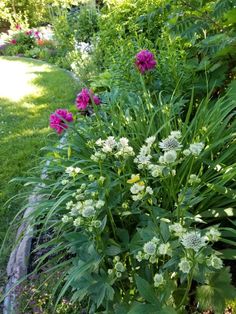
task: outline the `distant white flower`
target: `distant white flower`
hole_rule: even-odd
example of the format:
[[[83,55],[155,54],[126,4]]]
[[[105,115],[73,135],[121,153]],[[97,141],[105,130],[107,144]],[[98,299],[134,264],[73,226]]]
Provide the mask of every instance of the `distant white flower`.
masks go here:
[[[193,174],[191,174],[188,181],[191,185],[192,184],[196,183],[196,184],[201,182],[201,180],[197,175]]]
[[[61,181],[61,184],[64,185],[68,184],[69,182],[70,181],[65,179]]]
[[[153,143],[155,142],[156,139],[156,136],[150,136],[152,137],[148,137],[145,141],[149,147],[150,146],[154,144]]]
[[[209,259],[208,258],[206,262],[209,267],[212,267],[216,269],[221,269],[223,267],[223,263],[222,260],[215,255],[211,255]]]
[[[185,233],[186,229],[179,223],[175,223],[169,226],[170,233],[171,232],[173,232],[175,236],[181,237],[179,236],[181,236]]]
[[[211,227],[213,228],[209,228],[211,229],[205,233],[207,234],[205,235],[208,241],[216,242],[217,241],[220,239],[221,234],[215,227]]]
[[[120,272],[124,272],[125,271],[125,267],[122,262],[118,262],[114,265],[116,266],[114,267],[116,271]]]
[[[170,243],[163,243],[159,245],[158,249],[158,253],[161,255],[167,255],[171,256],[172,252],[170,245]]]
[[[182,258],[180,261],[180,263],[178,264],[180,271],[182,271],[184,273],[189,273],[189,272],[191,269],[191,264],[186,258]]]
[[[148,241],[150,242],[145,243],[143,249],[146,254],[153,255],[156,253],[157,244],[152,241]]]
[[[150,194],[151,196],[153,193],[153,189],[149,186],[147,186],[146,189],[146,193]]]
[[[190,152],[194,155],[199,155],[203,149],[204,148],[204,144],[201,142],[197,143],[190,144],[189,148]]]
[[[159,146],[163,151],[176,150],[176,151],[181,149],[182,145],[179,142],[175,137],[170,136],[160,142],[159,145]]]
[[[120,137],[119,144],[124,147],[125,147],[129,145],[129,140],[127,138],[123,137],[121,139]]]
[[[166,151],[164,154],[163,158],[165,163],[172,163],[176,161],[177,155],[176,151],[174,150],[168,150],[170,151]]]
[[[98,201],[95,206],[98,210],[99,209],[103,207],[105,203],[103,200],[98,200]]]
[[[96,228],[100,228],[102,224],[103,223],[99,220],[94,220],[93,222],[93,226]]]
[[[143,258],[143,255],[141,251],[138,251],[138,253],[135,257],[139,263],[140,262],[141,262]]]
[[[96,141],[96,145],[101,147],[103,145],[104,141],[100,138]]]
[[[62,220],[63,223],[66,223],[70,221],[71,219],[72,218],[66,215],[63,215]]]
[[[143,194],[139,193],[141,194],[132,195],[132,198],[134,201],[138,201],[142,199],[143,198]]]
[[[153,165],[150,170],[151,174],[153,177],[157,177],[162,175],[162,172],[164,168],[164,166],[154,165]]]
[[[163,284],[164,284],[165,281],[163,275],[161,274],[155,274],[154,279],[153,277],[154,282],[154,286],[157,287],[158,287]]]
[[[179,131],[172,131],[170,135],[172,137],[176,138],[177,139],[181,137],[181,132]]]
[[[188,249],[192,249],[196,252],[198,252],[202,247],[206,246],[205,238],[200,236],[202,235],[198,232],[193,231],[188,233],[187,233],[182,236],[181,238],[181,242],[184,247]]]
[[[73,201],[70,201],[66,203],[66,208],[67,210],[71,209],[74,205]]]

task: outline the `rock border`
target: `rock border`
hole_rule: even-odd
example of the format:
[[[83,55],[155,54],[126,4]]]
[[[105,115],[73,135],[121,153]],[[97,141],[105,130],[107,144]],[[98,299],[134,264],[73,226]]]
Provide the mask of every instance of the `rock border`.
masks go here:
[[[7,266],[8,281],[5,288],[6,297],[4,298],[3,309],[3,314],[15,314],[19,313],[17,309],[19,292],[17,288],[17,283],[22,279],[27,276],[28,272],[29,260],[31,251],[34,228],[29,220],[28,222],[27,219],[35,210],[35,205],[43,198],[39,194],[40,189],[42,188],[42,184],[38,184],[33,191],[28,200],[28,205],[24,213],[23,218],[23,222],[18,229],[16,237],[16,245],[11,253]],[[41,176],[42,180],[46,179],[49,165],[50,165],[50,161],[47,161],[42,171]],[[66,141],[67,136],[65,132],[65,134],[60,140],[60,142],[57,148],[60,149]]]

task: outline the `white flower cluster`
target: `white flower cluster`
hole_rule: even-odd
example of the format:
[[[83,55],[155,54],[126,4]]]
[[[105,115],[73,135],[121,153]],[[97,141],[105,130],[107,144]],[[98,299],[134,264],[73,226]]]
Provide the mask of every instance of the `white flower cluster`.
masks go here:
[[[162,274],[157,274],[159,273],[155,274],[153,279],[154,281],[154,287],[158,287],[164,284],[165,282],[164,278]]]
[[[151,161],[150,161],[152,157],[151,154],[151,148],[154,143],[156,139],[155,135],[150,137],[145,140],[146,144],[147,145],[143,145],[140,150],[139,153],[134,160],[134,162],[138,164],[138,169],[143,169],[148,167],[151,163]]]
[[[192,155],[196,156],[200,155],[200,154],[202,151],[204,147],[204,143],[200,142],[195,143],[191,144],[190,144],[189,148],[184,150],[183,153],[186,156],[188,156],[192,154]]]
[[[115,256],[113,260],[114,266],[114,268],[112,269],[108,269],[108,274],[110,275],[114,275],[114,273],[116,277],[119,278],[121,277],[123,272],[125,272],[126,268],[126,266],[120,261],[120,257],[119,256]]]
[[[189,181],[188,179],[189,184],[194,185],[192,184],[197,184],[201,182],[201,180],[197,175],[193,174],[192,173],[189,177]]]
[[[166,255],[170,256],[172,255],[172,251],[171,246],[169,242],[165,243],[160,243],[160,241],[157,237],[153,237],[152,240],[149,241],[145,243],[143,247],[143,251],[138,251],[138,255],[137,253],[136,258],[140,263],[143,260],[149,260],[151,264],[152,263],[158,263],[158,260],[159,256]]]
[[[117,142],[113,136],[109,136],[106,140],[98,139],[95,144],[99,147],[99,151],[98,149],[91,157],[92,160],[97,162],[106,158],[106,154],[114,154],[115,158],[121,157],[125,158],[130,156],[134,156],[134,152],[133,148],[129,145],[129,141],[126,137],[121,137]]]
[[[214,254],[212,255],[208,258],[206,262],[207,266],[212,267],[216,269],[221,269],[223,267],[223,263],[221,259]]]
[[[67,167],[65,171],[68,175],[69,177],[73,177],[77,176],[77,174],[81,172],[81,168],[77,167],[69,166],[71,167]]]
[[[191,232],[185,233],[181,238],[181,242],[183,246],[187,249],[192,249],[196,252],[197,252],[203,247],[207,245],[205,237],[202,237],[200,233],[201,232],[192,231]]]
[[[178,265],[181,272],[186,273],[186,274],[190,272],[192,266],[192,262],[190,261],[186,258],[181,258],[180,263]]]
[[[145,186],[145,183],[142,181],[140,181],[135,183],[131,186],[130,191],[133,195],[132,194],[132,199],[135,201],[141,200],[146,194],[152,195],[153,193],[153,189],[149,186]],[[132,176],[131,179],[130,181],[132,181]]]
[[[205,236],[207,241],[215,242],[219,240],[221,235],[221,233],[214,227],[212,227],[209,229],[210,230],[206,232]]]
[[[175,223],[169,226],[169,228],[170,232],[174,234],[174,236],[181,237],[186,231],[186,229],[179,223]]]

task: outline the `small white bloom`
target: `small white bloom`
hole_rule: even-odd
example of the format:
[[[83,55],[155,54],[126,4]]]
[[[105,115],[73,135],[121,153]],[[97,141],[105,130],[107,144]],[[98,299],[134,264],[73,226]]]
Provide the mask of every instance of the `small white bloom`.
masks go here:
[[[102,151],[105,153],[111,153],[112,151],[112,147],[107,145],[105,145],[102,147]]]
[[[171,232],[173,232],[175,236],[181,237],[179,236],[181,236],[185,233],[186,229],[179,223],[175,223],[169,226],[170,233]]]
[[[81,225],[82,221],[81,217],[79,217],[75,219],[73,223],[73,224],[75,227],[79,227]]]
[[[183,153],[185,156],[189,156],[191,153],[192,152],[188,149],[185,149],[183,152]]]
[[[63,215],[62,220],[63,223],[66,223],[70,221],[71,219],[72,218],[66,215]]]
[[[94,220],[93,222],[93,226],[96,228],[100,228],[102,224],[103,223],[99,220]]]
[[[163,151],[176,150],[176,151],[181,149],[182,146],[176,138],[172,136],[170,136],[160,142],[159,145],[159,146]]]
[[[197,143],[190,144],[190,145],[189,149],[192,154],[195,155],[199,155],[203,149],[204,148],[204,144],[201,142]]]
[[[221,234],[215,227],[211,227],[213,228],[210,228],[210,230],[206,232],[206,237],[208,241],[216,242],[217,241],[220,239]]]
[[[103,200],[98,200],[98,201],[95,206],[98,210],[99,209],[103,207],[105,203]]]
[[[145,242],[143,249],[146,254],[153,255],[156,253],[156,249],[157,247],[156,243],[152,242],[154,241],[150,241],[146,243]]]
[[[74,205],[73,201],[70,201],[66,203],[66,208],[67,210],[71,209]]]
[[[77,175],[80,171],[81,173],[81,168],[77,167],[75,167],[74,170],[74,171]]]
[[[146,189],[146,193],[150,194],[151,196],[153,193],[153,189],[149,186],[147,186]]]
[[[143,194],[139,193],[140,194],[132,195],[132,199],[135,201],[141,200],[143,198]]]
[[[108,269],[108,275],[112,275],[113,273],[113,269]]]
[[[171,256],[172,255],[172,251],[170,245],[170,243],[163,243],[159,245],[158,249],[158,253],[161,255],[167,255]]]
[[[160,156],[159,159],[160,164],[161,163],[162,163],[166,162],[164,160],[164,156]]]
[[[145,185],[142,185],[138,183],[136,183],[132,185],[130,189],[130,190],[132,194],[137,194],[144,190],[145,189]]]
[[[129,140],[127,138],[123,137],[121,139],[120,137],[119,144],[124,147],[129,146]]]
[[[196,184],[201,182],[201,180],[197,175],[193,174],[191,174],[188,181],[191,185],[192,184],[196,183]]]
[[[223,267],[223,263],[222,260],[215,255],[212,255],[206,262],[209,267],[212,267],[216,269],[221,269]]]
[[[95,179],[94,175],[90,174],[88,177],[89,181],[94,181]]]
[[[93,216],[94,216],[95,212],[95,210],[93,206],[87,206],[83,208],[82,212],[82,216],[86,218]]]
[[[184,247],[188,249],[192,249],[196,252],[198,252],[202,247],[206,246],[205,238],[200,236],[202,235],[198,232],[193,231],[188,233],[187,233],[182,236],[181,238],[181,242]]]
[[[96,145],[101,147],[103,145],[104,141],[100,138],[96,141]]]
[[[70,175],[73,171],[75,169],[71,166],[69,167],[67,167],[65,171],[66,173]]]
[[[121,263],[123,262],[118,262],[114,265],[116,266],[114,267],[117,272],[124,272],[125,270],[125,266]]]
[[[170,151],[166,151],[164,154],[163,158],[165,163],[171,163],[175,162],[176,158],[177,158],[177,154],[175,150],[168,150]]]
[[[157,287],[158,287],[163,284],[164,284],[165,281],[163,275],[161,274],[155,274],[154,279],[153,277],[154,282],[154,286]]]
[[[155,143],[156,137],[157,136],[150,136],[152,137],[148,137],[145,141],[148,145],[149,146],[153,145],[154,141]]]
[[[141,251],[138,251],[138,253],[135,257],[139,263],[140,262],[141,262],[143,258],[143,255]]]
[[[68,184],[69,182],[70,181],[65,179],[61,181],[61,184],[64,185]]]
[[[172,131],[170,135],[172,137],[176,138],[177,139],[181,137],[181,132],[179,131]]]
[[[191,269],[191,264],[186,258],[182,258],[180,261],[180,263],[178,264],[180,271],[182,271],[184,273],[189,273],[189,272]]]
[[[162,175],[162,172],[164,168],[163,166],[155,165],[153,165],[150,170],[151,174],[153,177],[157,177]]]

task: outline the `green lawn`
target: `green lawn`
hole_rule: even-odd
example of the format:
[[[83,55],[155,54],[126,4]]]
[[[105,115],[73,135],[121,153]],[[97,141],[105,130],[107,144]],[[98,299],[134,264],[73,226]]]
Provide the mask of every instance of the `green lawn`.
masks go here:
[[[0,164],[1,168],[0,175],[0,247],[10,223],[17,212],[22,206],[24,201],[21,199],[15,199],[7,203],[7,201],[17,194],[24,193],[23,184],[19,183],[8,183],[15,177],[23,177],[29,175],[31,169],[39,163],[39,158],[43,153],[40,149],[46,145],[48,141],[53,139],[57,142],[58,136],[55,134],[48,136],[52,131],[48,127],[50,113],[58,108],[74,108],[73,104],[78,87],[78,85],[69,74],[62,70],[37,61],[20,58],[12,58],[0,57]],[[15,236],[12,233],[10,238],[8,238],[0,257],[0,293],[1,291],[1,285],[5,280],[5,273],[6,263],[10,250],[11,244]]]

